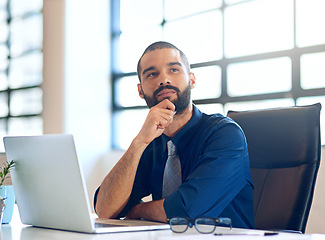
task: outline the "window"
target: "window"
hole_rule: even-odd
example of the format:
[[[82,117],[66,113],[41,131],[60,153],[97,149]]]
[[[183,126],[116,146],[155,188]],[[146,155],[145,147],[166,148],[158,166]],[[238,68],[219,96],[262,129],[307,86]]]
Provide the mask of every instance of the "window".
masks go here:
[[[136,85],[138,81],[136,73],[136,65],[144,49],[154,41],[163,40],[171,42],[184,51],[190,61],[192,70],[196,74],[197,86],[192,92],[193,101],[201,110],[207,113],[219,112],[226,114],[228,110],[243,110],[289,106],[319,102],[324,103],[325,93],[325,34],[323,30],[325,26],[325,2],[321,0],[163,0],[113,0],[112,14],[113,104],[113,147],[125,149],[140,129],[147,112],[145,101],[139,98]]]
[[[43,0],[37,0],[29,1],[21,0],[0,0],[0,136],[1,140],[0,145],[0,152],[4,152],[4,147],[2,142],[2,138],[7,135],[22,135],[41,134],[43,126],[42,119],[40,115],[42,111],[42,92],[41,88],[43,63],[42,50],[43,33],[42,30],[42,8]]]

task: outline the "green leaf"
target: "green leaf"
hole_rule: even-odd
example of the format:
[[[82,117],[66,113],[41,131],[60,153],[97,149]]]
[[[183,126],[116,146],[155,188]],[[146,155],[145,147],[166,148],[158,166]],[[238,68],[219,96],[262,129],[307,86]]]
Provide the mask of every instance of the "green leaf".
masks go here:
[[[10,173],[10,169],[11,169],[15,166],[15,162],[12,160],[8,163],[4,163],[4,167],[1,168],[0,175],[0,186],[2,185],[5,179],[9,178],[9,176],[6,176]]]

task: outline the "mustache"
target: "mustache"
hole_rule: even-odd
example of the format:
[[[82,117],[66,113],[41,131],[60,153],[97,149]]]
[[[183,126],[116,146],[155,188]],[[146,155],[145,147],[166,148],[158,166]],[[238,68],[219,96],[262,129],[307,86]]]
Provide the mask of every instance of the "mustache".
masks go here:
[[[167,86],[161,86],[157,89],[154,91],[153,96],[155,96],[160,92],[165,89],[170,89],[175,90],[178,94],[180,91],[177,87],[169,85],[165,85]]]

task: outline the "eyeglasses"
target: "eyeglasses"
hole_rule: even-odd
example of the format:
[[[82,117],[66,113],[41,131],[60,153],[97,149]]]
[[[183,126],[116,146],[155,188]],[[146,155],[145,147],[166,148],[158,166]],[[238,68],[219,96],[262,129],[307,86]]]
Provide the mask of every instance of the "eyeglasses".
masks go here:
[[[203,233],[206,234],[215,232],[216,226],[228,227],[232,230],[232,222],[230,218],[207,218],[205,217],[192,219],[180,217],[173,217],[168,220],[171,230],[176,233],[183,233],[187,231],[188,227],[192,228],[194,226],[199,233]]]

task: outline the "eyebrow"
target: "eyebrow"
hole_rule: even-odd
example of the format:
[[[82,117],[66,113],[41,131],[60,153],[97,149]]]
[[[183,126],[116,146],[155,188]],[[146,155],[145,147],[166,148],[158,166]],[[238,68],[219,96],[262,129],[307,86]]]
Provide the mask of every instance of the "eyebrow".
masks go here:
[[[168,64],[168,66],[172,66],[177,65],[181,67],[182,67],[182,64],[179,62],[172,62]]]
[[[146,69],[142,72],[142,75],[145,75],[146,72],[150,71],[155,69],[155,67],[151,66],[153,67],[150,67]]]

